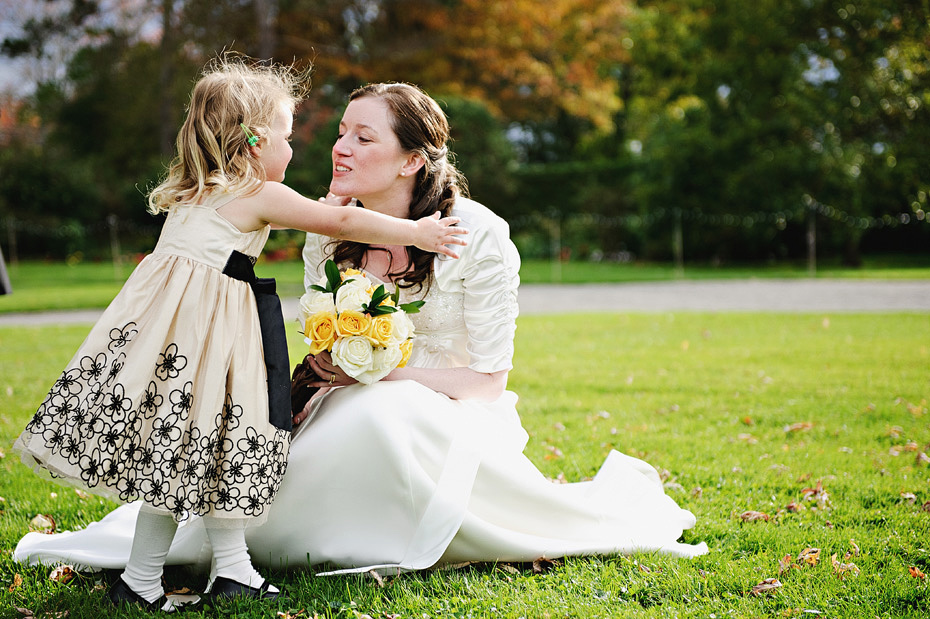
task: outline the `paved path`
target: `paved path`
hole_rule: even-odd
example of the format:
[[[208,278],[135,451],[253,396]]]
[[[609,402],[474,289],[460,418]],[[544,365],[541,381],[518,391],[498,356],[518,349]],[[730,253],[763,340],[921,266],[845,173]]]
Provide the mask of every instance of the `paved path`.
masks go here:
[[[520,306],[522,314],[554,313],[588,311],[595,312],[720,311],[833,312],[930,312],[930,280],[891,280],[751,279],[742,280],[677,281],[615,284],[577,284],[553,285],[525,284],[520,287]],[[76,311],[24,314],[0,314],[0,326],[13,326],[95,322],[102,310],[80,310]],[[284,315],[289,318],[296,315],[296,298],[283,299]]]

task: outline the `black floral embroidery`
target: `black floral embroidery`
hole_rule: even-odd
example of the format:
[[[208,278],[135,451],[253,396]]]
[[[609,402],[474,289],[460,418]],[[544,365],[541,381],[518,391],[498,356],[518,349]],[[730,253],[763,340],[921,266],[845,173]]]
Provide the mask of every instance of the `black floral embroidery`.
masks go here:
[[[255,457],[261,453],[264,449],[267,438],[263,435],[256,432],[254,428],[248,427],[246,433],[246,438],[240,439],[237,444],[238,449],[250,457]]]
[[[74,465],[79,461],[81,450],[81,444],[72,436],[67,436],[60,451],[62,456],[66,458],[69,464]]]
[[[82,358],[80,362],[81,372],[81,377],[83,381],[88,382],[99,379],[103,375],[106,365],[107,356],[103,353],[99,353],[94,357],[86,356]]]
[[[167,492],[171,489],[165,478],[158,474],[155,475],[145,479],[142,484],[145,501],[150,504],[155,505],[165,506],[167,499]]]
[[[228,511],[234,508],[238,507],[238,502],[242,493],[237,486],[231,486],[222,482],[219,487],[212,493],[212,502],[215,507],[220,510]]]
[[[154,381],[150,381],[144,393],[143,398],[139,406],[139,412],[147,419],[151,419],[158,411],[162,404],[164,397],[158,393],[157,385]]]
[[[87,487],[107,492],[122,500],[144,499],[150,505],[168,510],[179,522],[192,514],[230,513],[239,516],[259,516],[271,502],[285,470],[290,434],[261,423],[252,426],[244,408],[229,391],[223,397],[222,410],[210,412],[209,423],[203,415],[194,418],[196,385],[187,358],[176,343],[168,343],[150,364],[151,377],[140,381],[146,386],[133,392],[121,376],[129,366],[134,381],[139,379],[129,345],[140,334],[134,323],[127,323],[124,327],[112,330],[103,350],[87,350],[76,358],[76,365],[60,375],[28,425],[23,438],[34,436],[36,453],[43,453],[48,465],[82,481]]]
[[[220,421],[218,425],[222,425],[227,431],[235,430],[239,425],[241,416],[243,411],[242,407],[233,403],[231,395],[227,393],[226,396]]]
[[[229,458],[225,459],[220,466],[222,479],[227,483],[232,484],[244,484],[247,478],[251,476],[252,465],[246,461],[245,456],[241,453]]]
[[[268,487],[255,486],[251,486],[248,491],[247,495],[240,498],[239,502],[239,506],[246,515],[251,516],[255,516],[259,514],[263,511],[264,507],[270,500],[270,491]]]
[[[81,373],[80,369],[74,368],[63,372],[53,387],[53,391],[63,395],[77,395],[82,391],[83,385],[79,380]]]
[[[181,420],[186,420],[193,403],[193,396],[191,392],[192,388],[192,382],[188,381],[182,389],[176,389],[170,392],[169,397],[171,404],[172,412],[180,416]]]
[[[155,371],[160,380],[165,381],[170,378],[173,379],[178,377],[187,364],[187,359],[178,353],[178,348],[176,344],[172,343],[165,350],[165,352],[160,354],[162,361],[156,364]]]
[[[109,460],[105,459],[98,448],[94,448],[92,452],[81,456],[79,461],[80,473],[81,478],[87,486],[92,487],[96,486],[104,475],[109,466]]]
[[[153,420],[152,425],[153,430],[152,437],[156,444],[166,447],[175,442],[179,441],[182,435],[182,431],[178,425],[180,421],[179,417],[174,414],[170,414],[163,417],[158,417]]]
[[[42,435],[45,440],[45,445],[50,448],[51,453],[56,453],[66,443],[66,436],[62,428],[53,426],[48,428]]]
[[[120,352],[120,355],[111,363],[107,378],[104,383],[108,386],[112,385],[125,365],[125,354]]]
[[[136,327],[136,322],[129,322],[124,327],[111,329],[110,334],[110,341],[108,348],[111,352],[115,352],[115,350],[123,347],[139,332],[132,327]]]
[[[125,423],[121,422],[116,422],[105,427],[104,431],[100,433],[98,441],[99,446],[102,452],[112,455],[115,455],[123,443],[125,436]]]
[[[116,421],[124,421],[126,418],[126,413],[130,410],[132,403],[131,399],[125,396],[125,387],[121,384],[117,383],[110,392],[103,397],[103,409],[106,414]]]
[[[138,497],[140,488],[140,480],[134,477],[123,477],[117,482],[116,487],[119,493],[120,500],[125,501],[129,501]]]

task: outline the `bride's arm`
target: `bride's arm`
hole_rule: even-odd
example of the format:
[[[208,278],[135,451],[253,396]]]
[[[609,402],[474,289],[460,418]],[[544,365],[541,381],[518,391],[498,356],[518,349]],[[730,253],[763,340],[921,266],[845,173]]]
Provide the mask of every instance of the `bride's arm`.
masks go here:
[[[453,399],[477,399],[487,401],[494,401],[506,390],[508,371],[504,370],[491,373],[478,372],[466,367],[438,369],[406,367],[393,370],[384,380],[414,380],[435,391],[443,393]]]
[[[503,393],[507,384],[508,370],[487,373],[479,372],[466,367],[448,368],[421,368],[409,367],[396,368],[383,379],[384,381],[413,380],[435,391],[443,393],[453,399],[474,399],[493,401]],[[325,378],[333,377],[332,382],[322,381],[311,384],[318,387],[345,386],[357,382],[332,362],[331,355],[325,351],[311,359],[311,365],[318,376]]]

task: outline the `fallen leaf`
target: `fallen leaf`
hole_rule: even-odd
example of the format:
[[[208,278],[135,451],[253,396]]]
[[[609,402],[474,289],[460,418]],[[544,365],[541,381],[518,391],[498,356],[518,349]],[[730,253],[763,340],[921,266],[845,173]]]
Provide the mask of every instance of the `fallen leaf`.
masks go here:
[[[188,587],[179,587],[181,588],[176,588],[166,591],[165,594],[166,596],[171,595],[194,595],[197,593]]]
[[[761,520],[768,522],[770,520],[770,516],[764,512],[748,510],[740,514],[740,518],[745,522],[751,522]]]
[[[798,556],[798,563],[805,563],[812,566],[816,566],[819,561],[821,551],[820,548],[812,547],[808,547],[801,551]]]
[[[538,574],[545,573],[558,566],[560,562],[541,557],[534,560],[533,563],[533,573]]]
[[[900,496],[902,500],[909,504],[913,504],[916,502],[917,498],[915,494],[910,492],[900,492]]]
[[[34,612],[30,609],[18,607],[15,607],[15,610],[21,614],[25,618],[34,618]]]
[[[813,426],[813,422],[798,422],[784,427],[784,431],[787,433],[791,432],[804,431],[811,429]]]
[[[691,492],[691,496],[696,499],[701,499],[702,497],[703,491],[701,487],[697,485]]]
[[[850,539],[851,550],[847,552],[844,558],[847,559],[851,556],[860,556],[860,549],[854,539]]]
[[[49,579],[57,583],[65,584],[72,580],[76,575],[76,574],[72,566],[68,565],[62,565],[53,569],[49,575]]]
[[[78,488],[75,488],[74,491],[75,493],[80,499],[85,500],[89,499],[91,495],[88,493]]]
[[[368,575],[374,579],[380,588],[383,588],[385,585],[384,578],[375,570],[373,569],[368,571]]]
[[[922,511],[929,512],[930,512],[930,501],[926,501],[921,507]]]
[[[803,488],[802,493],[806,499],[816,501],[818,507],[822,509],[832,506],[831,504],[828,492],[823,488],[822,480],[818,480],[816,486],[811,488]]]
[[[925,452],[921,452],[917,455],[916,460],[917,464],[930,464],[930,457]]]
[[[909,452],[914,452],[918,450],[919,446],[917,442],[910,440],[903,446],[903,450]]]
[[[783,586],[777,578],[768,578],[754,586],[750,591],[751,595],[758,596],[764,593],[769,593]]]
[[[54,533],[56,525],[53,517],[49,515],[40,514],[31,519],[29,527],[30,531],[42,533]]]
[[[899,438],[903,433],[903,429],[899,426],[892,426],[888,433],[891,438]]]
[[[911,566],[908,568],[909,574],[913,577],[918,578],[922,580],[926,578],[926,576],[920,569],[915,566]]]
[[[807,508],[802,504],[793,501],[786,505],[784,509],[789,512],[797,513]]]
[[[20,573],[16,573],[13,578],[12,582],[9,586],[7,591],[12,592],[23,585],[23,579]]]
[[[520,573],[518,569],[509,564],[504,563],[499,565],[500,569],[510,574],[515,575],[519,575]]]
[[[779,576],[781,576],[788,571],[793,567],[797,568],[798,566],[794,565],[792,561],[792,556],[789,554],[778,560],[778,572]]]
[[[752,445],[758,443],[758,441],[752,434],[746,433],[741,433],[737,435],[737,439],[744,441],[748,444]]]
[[[838,575],[842,579],[844,579],[846,574],[851,574],[854,576],[858,576],[860,572],[859,568],[853,563],[842,563],[837,559],[837,555],[834,553],[831,557],[831,562],[834,573]]]

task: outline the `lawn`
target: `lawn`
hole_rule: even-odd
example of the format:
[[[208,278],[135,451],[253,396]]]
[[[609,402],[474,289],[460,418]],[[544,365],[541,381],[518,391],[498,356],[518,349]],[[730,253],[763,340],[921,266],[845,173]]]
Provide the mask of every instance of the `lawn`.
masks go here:
[[[529,565],[480,565],[403,575],[380,582],[368,575],[319,578],[300,570],[270,575],[289,590],[291,603],[280,607],[246,603],[187,616],[405,617],[927,617],[930,610],[930,448],[930,381],[930,319],[921,313],[851,314],[681,313],[526,316],[519,318],[515,367],[508,386],[520,395],[519,411],[531,438],[526,453],[548,477],[577,481],[593,475],[611,447],[644,459],[662,471],[668,493],[697,516],[697,526],[685,534],[685,542],[707,542],[711,554],[690,561],[650,554],[567,559],[537,572]],[[41,481],[26,469],[8,448],[86,333],[86,325],[48,328],[0,328],[0,443],[7,454],[0,462],[0,617],[24,617],[15,608],[30,609],[38,617],[98,617],[105,602],[94,576],[82,576],[64,585],[49,578],[50,568],[15,565],[8,555],[38,513],[53,515],[59,529],[78,528],[110,511],[113,504]],[[168,572],[169,585],[199,584],[199,580],[183,571]],[[303,352],[298,334],[291,331],[292,359]]]
[[[25,261],[8,267],[14,294],[0,297],[0,313],[27,312],[46,310],[103,308],[112,300],[134,267],[130,262],[115,267],[112,263],[79,262],[71,264],[56,262]],[[669,264],[643,263],[596,263],[577,261],[552,263],[547,261],[527,260],[521,266],[521,282],[526,283],[574,283],[659,281],[677,279],[798,278],[810,277],[805,264],[750,265],[718,267],[703,265],[688,265],[681,273]],[[930,255],[924,256],[909,256],[875,257],[867,259],[863,267],[854,269],[831,265],[822,265],[815,276],[822,278],[891,279],[930,279]],[[281,297],[298,297],[303,291],[303,271],[299,256],[294,255],[292,260],[271,262],[260,259],[256,272],[259,277],[276,277]]]

